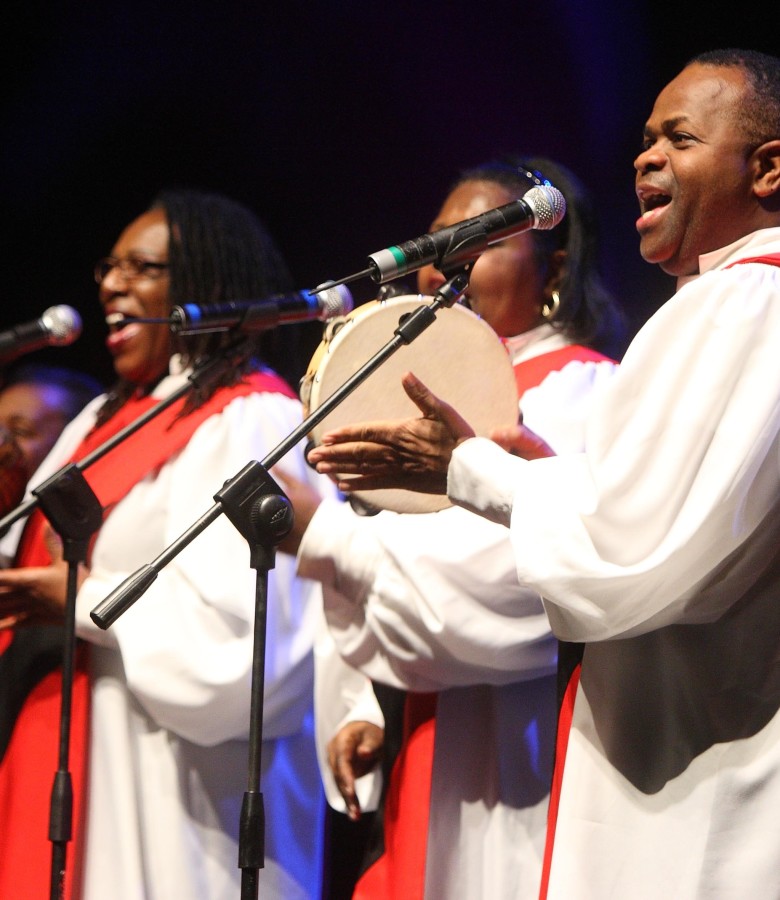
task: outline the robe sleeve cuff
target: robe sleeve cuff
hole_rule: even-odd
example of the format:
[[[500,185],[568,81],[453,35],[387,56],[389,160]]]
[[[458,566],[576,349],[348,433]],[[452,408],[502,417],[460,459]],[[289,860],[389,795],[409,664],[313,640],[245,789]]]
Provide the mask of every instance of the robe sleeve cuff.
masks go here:
[[[512,456],[490,440],[477,437],[466,441],[459,445],[453,453],[448,472],[448,495],[452,502],[491,521],[509,527],[511,518],[513,502],[519,470],[527,464],[525,460]]]
[[[382,551],[365,519],[355,514],[348,504],[330,500],[326,500],[321,503],[308,526],[300,545],[298,555],[298,575],[331,587],[360,604],[371,585],[382,556]]]

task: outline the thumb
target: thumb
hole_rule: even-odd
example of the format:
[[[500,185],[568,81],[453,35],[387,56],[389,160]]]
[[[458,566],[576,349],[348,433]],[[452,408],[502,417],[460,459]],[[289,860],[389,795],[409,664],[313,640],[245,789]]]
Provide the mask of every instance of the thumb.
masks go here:
[[[424,416],[429,417],[439,412],[441,408],[441,402],[413,373],[409,372],[402,377],[402,385],[407,395],[415,404]]]
[[[383,734],[378,728],[376,731],[366,729],[362,734],[359,742],[355,749],[356,754],[362,758],[370,758],[376,754],[383,744]]]
[[[475,433],[473,429],[460,414],[450,404],[433,394],[412,372],[403,375],[402,384],[409,398],[415,403],[425,419],[440,423],[456,443],[463,439],[473,437]]]

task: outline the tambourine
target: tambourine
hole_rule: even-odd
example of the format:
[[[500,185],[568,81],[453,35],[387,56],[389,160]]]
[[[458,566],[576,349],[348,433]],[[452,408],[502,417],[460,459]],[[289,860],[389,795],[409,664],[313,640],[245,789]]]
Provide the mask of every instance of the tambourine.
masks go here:
[[[490,326],[463,305],[438,310],[435,321],[409,345],[403,346],[387,359],[313,429],[309,436],[316,445],[324,433],[339,426],[383,419],[403,419],[419,415],[419,411],[402,389],[401,376],[412,370],[437,396],[451,404],[482,437],[497,427],[515,425],[519,417],[516,382],[508,352]],[[418,294],[365,303],[347,315],[331,320],[302,380],[300,394],[306,416],[315,410],[392,338],[401,318],[432,299]],[[397,489],[354,492],[365,506],[407,513],[432,512],[450,505],[447,497]]]

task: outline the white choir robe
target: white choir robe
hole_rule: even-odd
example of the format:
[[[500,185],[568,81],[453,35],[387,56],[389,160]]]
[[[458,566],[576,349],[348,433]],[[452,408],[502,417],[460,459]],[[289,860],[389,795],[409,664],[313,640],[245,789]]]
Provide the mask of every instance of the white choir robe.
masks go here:
[[[554,740],[556,647],[538,593],[518,585],[507,529],[453,507],[433,514],[358,516],[348,507],[324,502],[307,530],[299,552],[299,572],[323,582],[328,631],[317,638],[315,700],[319,757],[328,800],[337,809],[345,809],[327,764],[326,743],[344,722],[362,719],[384,724],[367,677],[408,690],[438,692],[426,873],[426,897],[454,900],[481,897],[535,898],[538,891]],[[579,450],[592,395],[613,377],[613,364],[573,362],[523,395],[524,421],[561,453]],[[564,339],[546,327],[528,335],[519,352],[534,355],[564,346]],[[371,809],[380,788],[378,773],[356,782],[361,806]]]
[[[741,259],[780,253],[780,228],[765,229],[700,259],[701,276],[688,280],[635,337],[616,377],[598,399],[587,427],[585,454],[527,463],[478,438],[458,447],[450,467],[448,492],[458,503],[510,525],[518,578],[540,590],[555,634],[562,639],[587,642],[565,764],[548,895],[553,900],[651,900],[753,897],[780,898],[780,341],[780,268],[765,264],[729,265]]]
[[[200,425],[185,448],[135,486],[108,516],[94,545],[90,573],[77,595],[77,634],[90,643],[91,715],[84,900],[220,900],[234,900],[241,886],[237,842],[241,803],[247,787],[249,715],[256,577],[249,565],[249,545],[223,514],[167,564],[143,596],[106,631],[99,630],[88,614],[122,581],[167,548],[214,504],[213,495],[251,459],[261,459],[301,422],[300,403],[278,394],[265,393],[238,398]],[[265,866],[259,873],[260,896],[288,900],[318,898],[321,877],[323,798],[313,743],[313,640],[321,605],[319,586],[296,577],[294,558],[280,552],[269,575],[261,780],[265,811]],[[69,426],[31,483],[38,483],[65,463],[94,422],[97,398]],[[332,496],[329,483],[312,472],[297,449],[279,465]],[[182,382],[188,373],[174,372],[154,390],[162,398]]]

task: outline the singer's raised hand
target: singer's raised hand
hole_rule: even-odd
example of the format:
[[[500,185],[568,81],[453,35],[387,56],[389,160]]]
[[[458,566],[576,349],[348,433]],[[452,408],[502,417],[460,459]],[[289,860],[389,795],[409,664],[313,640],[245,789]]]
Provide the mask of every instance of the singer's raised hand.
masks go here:
[[[29,567],[0,570],[0,629],[25,625],[62,622],[66,602],[68,565],[63,558],[61,540],[48,525],[44,534],[46,547],[52,559],[50,566]],[[77,580],[79,587],[87,575],[89,570],[80,564]]]
[[[475,436],[473,429],[452,407],[437,397],[410,372],[401,379],[405,391],[422,413],[421,417],[404,420],[370,422],[341,427],[323,435],[321,444],[309,453],[309,460],[319,472],[333,476],[338,474],[337,485],[343,491],[400,488],[426,493],[446,494],[447,471],[453,449],[461,442]]]

